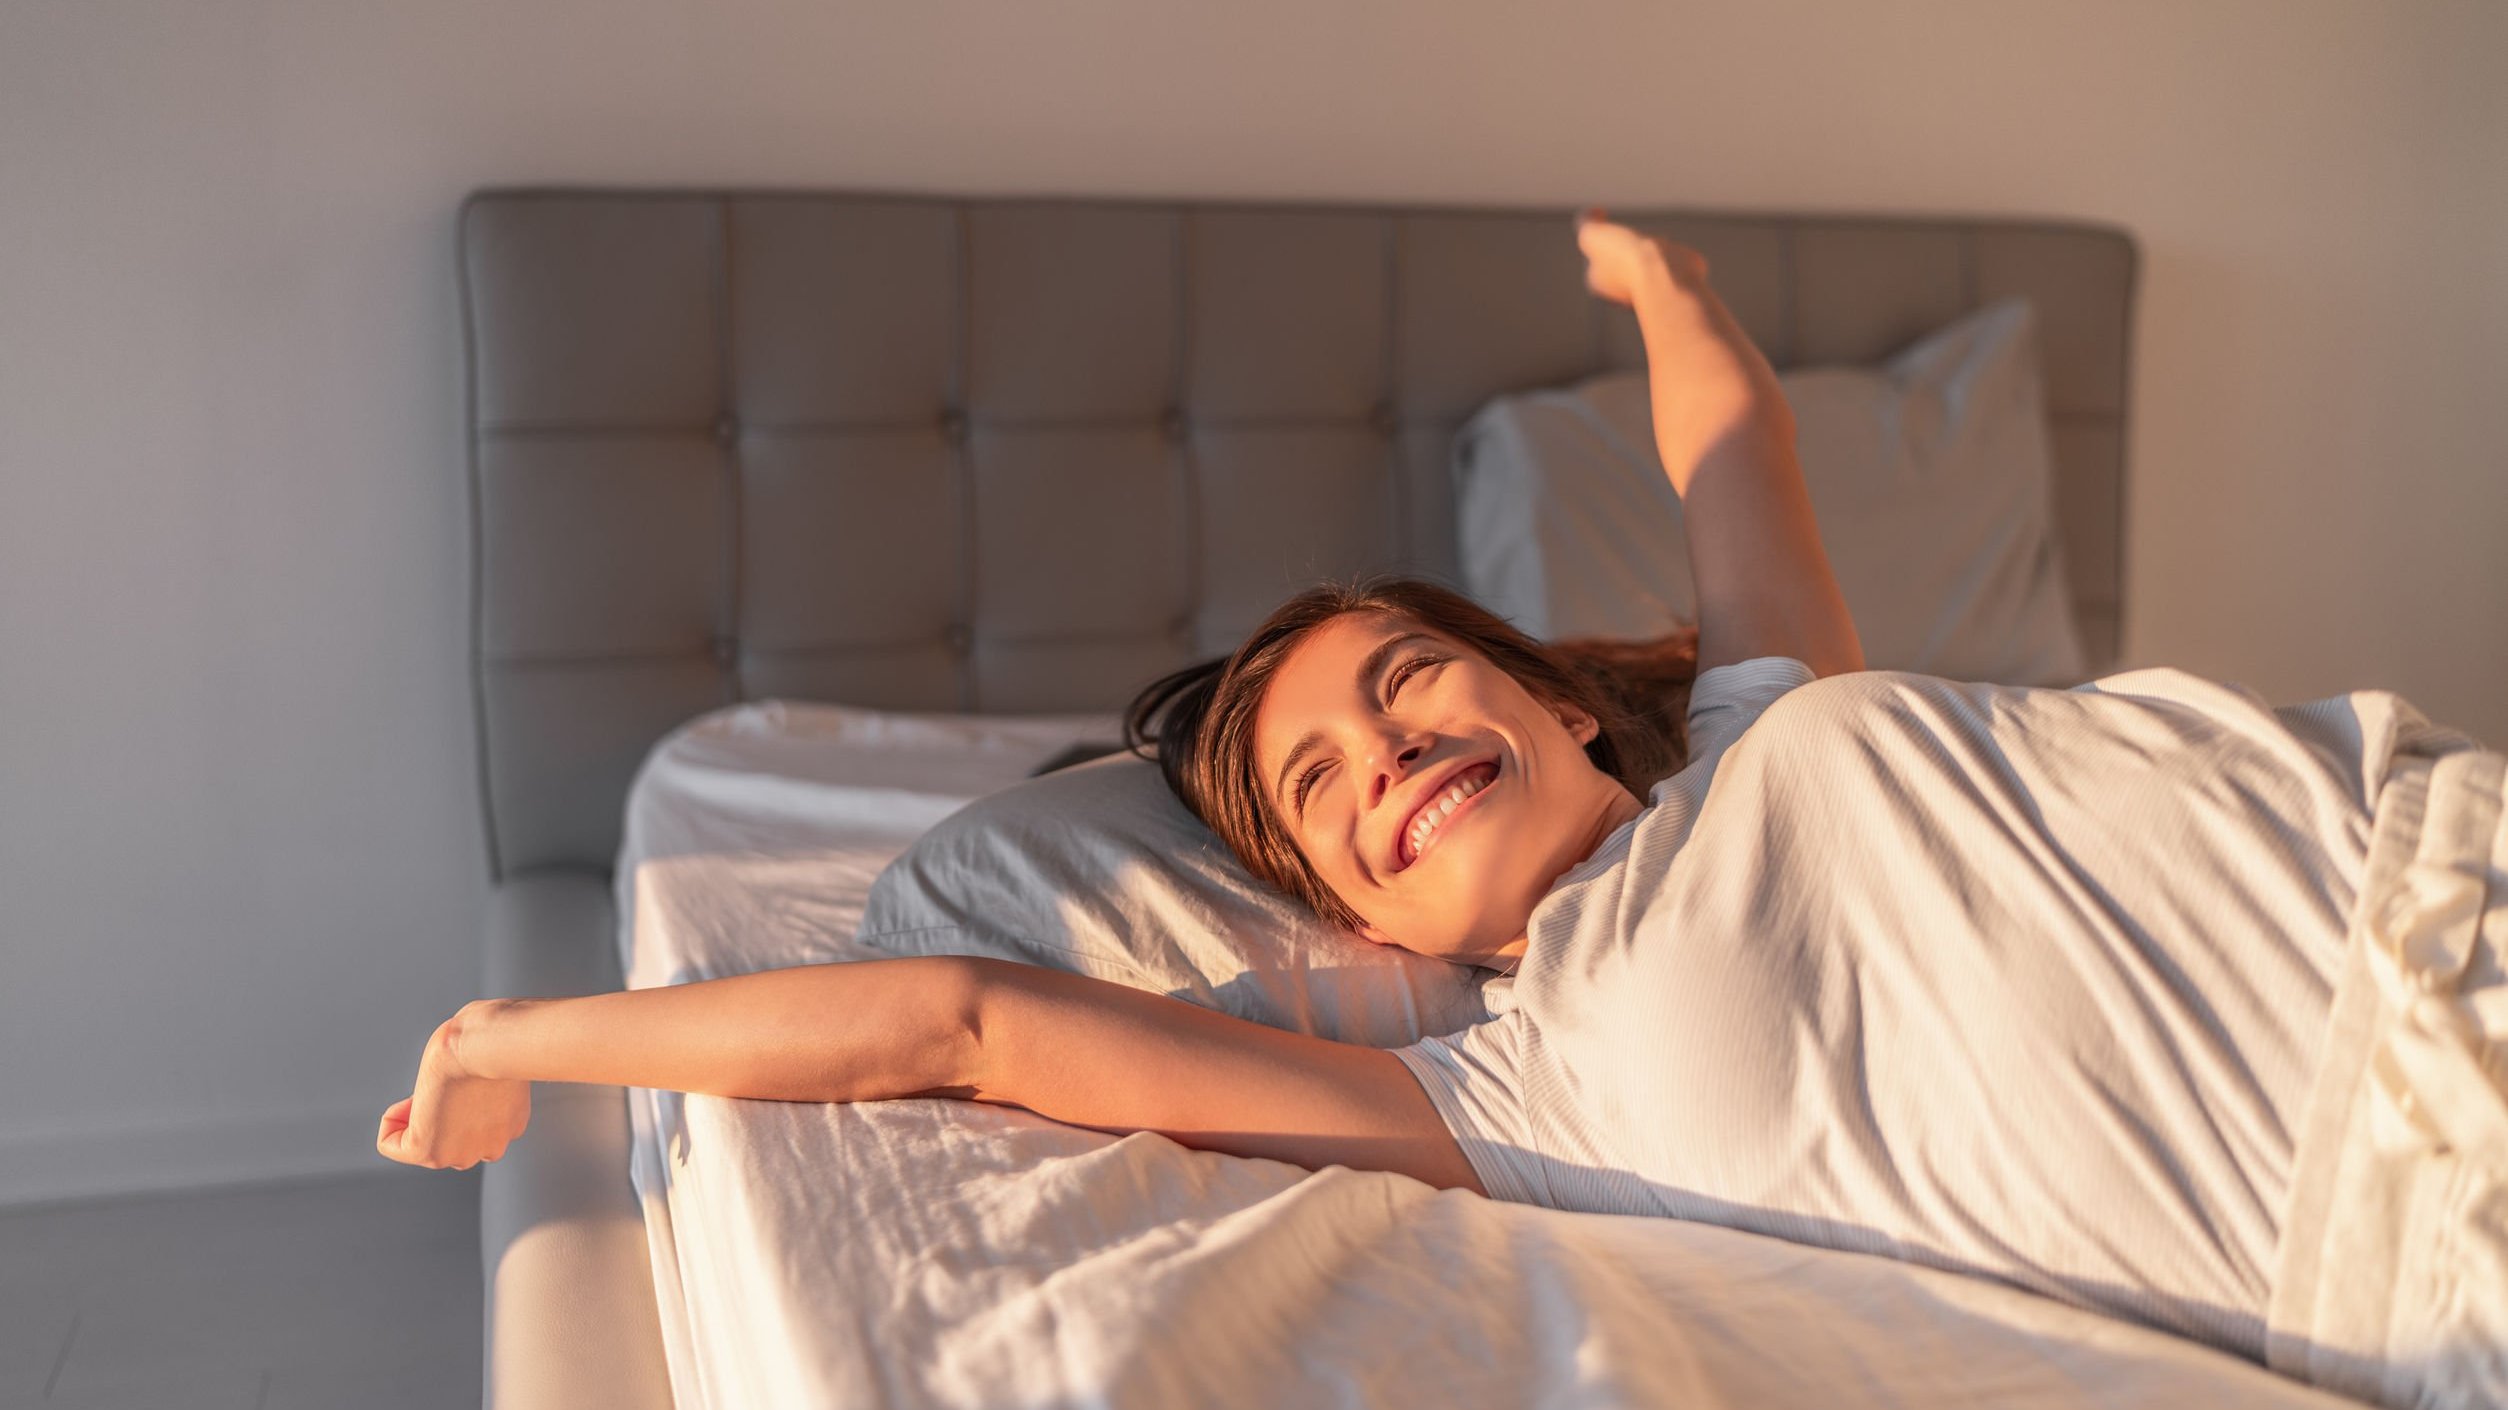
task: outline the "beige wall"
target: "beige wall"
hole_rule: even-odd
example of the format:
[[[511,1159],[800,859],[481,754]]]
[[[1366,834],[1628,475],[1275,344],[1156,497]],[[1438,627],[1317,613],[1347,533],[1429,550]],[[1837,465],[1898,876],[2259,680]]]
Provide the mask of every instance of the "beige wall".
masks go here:
[[[473,993],[482,887],[464,681],[453,208],[474,185],[526,181],[890,186],[955,191],[1635,202],[2067,215],[2123,222],[2145,242],[2130,535],[2129,651],[2297,698],[2373,683],[2397,686],[2436,715],[2508,741],[2508,85],[2508,10],[2484,0],[1903,5],[1462,0],[862,4],[831,0],[449,0],[389,7],[302,0],[18,0],[0,11],[0,1197],[358,1165],[430,1026]]]

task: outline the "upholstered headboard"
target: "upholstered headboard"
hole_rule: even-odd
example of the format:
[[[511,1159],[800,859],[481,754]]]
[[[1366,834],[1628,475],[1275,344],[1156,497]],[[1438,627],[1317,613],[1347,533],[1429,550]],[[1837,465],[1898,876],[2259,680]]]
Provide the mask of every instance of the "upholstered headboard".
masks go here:
[[[632,770],[655,739],[690,716],[741,698],[784,695],[907,709],[1003,712],[1115,709],[1152,675],[1228,648],[1273,604],[1315,578],[1383,568],[1450,576],[1453,553],[1447,453],[1454,432],[1488,396],[1643,364],[1633,319],[1585,294],[1568,211],[949,198],[865,194],[523,190],[474,195],[460,221],[474,537],[474,645],[484,803],[495,870],[610,866]],[[1984,301],[2026,294],[2040,313],[2064,549],[2094,667],[2116,656],[2133,242],[2117,229],[2033,222],[1621,212],[1704,251],[1721,293],[1778,366],[1873,361]]]

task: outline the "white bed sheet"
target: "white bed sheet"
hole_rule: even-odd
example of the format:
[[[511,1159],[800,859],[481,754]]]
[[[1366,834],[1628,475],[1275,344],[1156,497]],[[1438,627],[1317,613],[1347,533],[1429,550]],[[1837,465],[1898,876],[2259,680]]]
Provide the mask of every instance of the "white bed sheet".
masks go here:
[[[671,1373],[681,1410],[824,1406],[1731,1405],[2346,1405],[2212,1349],[1977,1280],[1680,1221],[1567,1213],[1435,1190],[1402,1176],[1293,1166],[1190,1150],[1151,1133],[1113,1137],[1010,1110],[930,1099],[837,1106],[745,1101],[634,1090],[635,1180],[644,1201]],[[873,877],[922,830],[971,797],[1016,780],[1071,739],[1108,735],[1106,719],[947,721],[831,707],[759,704],[716,713],[664,741],[635,785],[619,872],[625,966],[632,987],[871,955],[850,939]]]

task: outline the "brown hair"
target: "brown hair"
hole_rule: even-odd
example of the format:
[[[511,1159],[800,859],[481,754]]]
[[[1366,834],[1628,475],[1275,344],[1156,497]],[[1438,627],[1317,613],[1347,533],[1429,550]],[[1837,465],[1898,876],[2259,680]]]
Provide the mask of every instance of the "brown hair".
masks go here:
[[[1327,919],[1356,929],[1362,919],[1325,884],[1298,850],[1263,789],[1254,757],[1253,720],[1273,676],[1299,642],[1324,623],[1351,612],[1382,612],[1453,639],[1476,651],[1546,705],[1570,705],[1596,719],[1601,729],[1585,751],[1596,767],[1640,797],[1686,758],[1683,724],[1696,667],[1696,633],[1690,627],[1647,641],[1570,640],[1544,645],[1457,592],[1416,578],[1381,577],[1346,583],[1327,583],[1300,593],[1272,613],[1233,654],[1170,673],[1141,691],[1126,713],[1126,743],[1137,754],[1152,744],[1168,785],[1259,880],[1293,896]]]

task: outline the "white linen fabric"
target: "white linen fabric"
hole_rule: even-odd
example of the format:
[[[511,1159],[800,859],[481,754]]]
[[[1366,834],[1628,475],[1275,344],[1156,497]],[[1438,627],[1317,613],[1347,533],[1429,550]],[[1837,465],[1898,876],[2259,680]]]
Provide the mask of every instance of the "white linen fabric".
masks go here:
[[[1919,1406],[2338,1406],[2342,1403],[2206,1348],[1975,1279],[1675,1220],[1571,1213],[1438,1191],[1399,1175],[1292,1167],[1060,1125],[1017,1110],[930,1099],[820,1106],[634,1091],[636,1180],[643,1192],[675,1395],[682,1410],[843,1406],[1213,1407],[1449,1405]],[[771,705],[719,714],[659,747],[634,789],[620,876],[630,974],[649,984],[807,962],[879,957],[846,937],[878,866],[970,789],[1010,784],[1058,743],[1013,722],[936,721]]]
[[[2268,1363],[2321,1385],[2395,1408],[2508,1406],[2508,757],[2436,734],[2396,757],[2380,795],[2367,872],[2324,1055],[2307,1108],[2269,1319]]]
[[[1882,367],[1790,370],[1779,379],[1795,414],[1801,463],[1829,559],[1873,667],[2019,685],[2074,685],[2086,672],[2051,514],[2052,467],[2030,305],[2005,299],[1914,343]],[[1460,572],[1474,598],[1536,637],[1651,638],[1695,617],[1695,590],[1680,506],[1655,449],[1647,374],[1634,371],[1492,399],[1457,437],[1454,466]]]
[[[878,877],[857,935],[866,944],[898,954],[972,954],[1032,963],[1159,992],[1271,1026],[1369,1046],[1393,1047],[1484,1021],[1483,970],[1369,943],[1258,882],[1175,796],[1153,760],[1122,756],[1063,770],[989,795],[934,827]]]
[[[1105,715],[1002,717],[916,714],[769,700],[719,709],[682,726],[654,746],[632,786],[616,880],[624,973],[630,988],[848,957],[875,876],[928,829],[977,798],[1015,784],[1065,746],[1120,730],[1118,718]],[[682,902],[741,915],[724,951],[635,945],[635,918],[684,937],[712,934],[706,927],[674,927],[667,908]],[[682,868],[692,871],[690,884],[664,884]]]
[[[1539,905],[1510,1011],[1488,1024],[1401,1050],[1493,1194],[1559,1208],[1668,1215],[1980,1274],[2265,1359],[2265,1321],[2307,1105],[2364,875],[2374,802],[2398,753],[2456,740],[2391,693],[2367,691],[2275,711],[2245,692],[2174,670],[2128,671],[2073,690],[2027,690],[1875,671],[1814,681],[1800,662],[1770,658],[1704,672],[1693,693],[1693,760]]]
[[[694,720],[657,743],[632,785],[615,881],[626,988],[652,987],[790,966],[866,958],[852,938],[875,876],[929,827],[976,797],[1014,783],[1072,741],[1106,735],[1118,722],[1106,716],[1012,718],[931,716],[768,701],[729,707]],[[740,1114],[757,1104],[630,1088],[631,1175],[643,1206],[666,1355],[677,1406],[729,1407],[874,1403],[857,1397],[820,1397],[805,1389],[809,1381],[773,1357],[759,1358],[750,1338],[778,1316],[783,1287],[758,1272],[777,1244],[744,1245],[738,1219],[748,1171],[774,1171],[775,1161],[705,1160],[723,1143],[708,1118],[723,1118],[733,1130],[755,1130]]]

